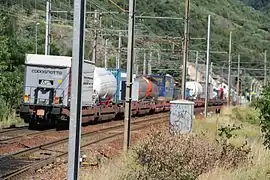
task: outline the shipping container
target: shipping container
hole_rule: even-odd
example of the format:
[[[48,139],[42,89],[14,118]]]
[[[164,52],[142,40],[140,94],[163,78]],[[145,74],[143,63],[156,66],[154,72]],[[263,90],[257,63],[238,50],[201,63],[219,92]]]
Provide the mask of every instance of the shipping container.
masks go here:
[[[25,62],[26,68],[25,66],[24,89],[24,96],[28,104],[36,104],[48,106],[49,105],[55,105],[55,98],[59,101],[58,105],[69,106],[70,97],[71,73],[71,57],[61,56],[49,56],[33,54],[27,54]],[[85,61],[84,66],[84,79],[82,91],[83,105],[92,104],[93,102],[92,94],[93,90],[93,77],[94,65],[90,62]]]
[[[148,77],[141,76],[141,77],[136,78],[134,81],[132,91],[132,100],[135,101],[139,101],[145,99],[153,99],[157,100],[159,94],[158,85],[157,87],[157,83],[154,78]]]
[[[186,89],[189,89],[189,95],[185,97],[192,97],[196,99],[201,97],[204,91],[203,92],[203,88],[202,86],[199,82],[195,81],[187,81],[186,84]]]
[[[124,69],[108,68],[107,70],[111,72],[112,72],[112,73],[115,77],[117,81],[117,89],[116,93],[114,97],[114,102],[116,103],[120,103],[125,101],[126,89],[126,80],[127,74],[125,70]],[[136,74],[133,74],[133,81],[136,78]]]
[[[111,99],[115,96],[117,88],[117,81],[114,75],[109,71],[108,71],[104,68],[102,68],[96,67],[94,73],[94,83],[93,87],[94,93],[97,99],[98,98],[106,101]]]
[[[175,86],[173,92],[173,98],[174,100],[179,99],[180,93],[180,88]]]
[[[165,86],[165,90],[163,94],[163,95],[169,99],[170,100],[174,99],[173,98],[173,93],[175,81],[173,77],[171,75],[167,74],[166,73],[165,80],[165,84],[164,82]]]
[[[44,123],[55,126],[55,122],[66,117],[61,115],[63,109],[70,109],[71,93],[72,74],[71,69],[71,64],[72,58],[65,56],[37,55],[39,54],[26,54],[25,65],[24,88],[23,97],[20,108],[20,116],[27,124],[29,121],[29,128],[35,128],[38,123]],[[86,106],[90,107],[94,105],[93,92],[93,83],[94,71],[95,67],[94,63],[90,61],[84,60],[83,71],[82,100],[82,106]]]
[[[157,82],[157,84],[159,92],[159,96],[162,97],[166,97],[166,99],[171,100],[173,99],[174,90],[174,86],[175,82],[173,77],[171,75],[167,74],[165,76],[163,75],[150,75],[150,77],[154,78]]]

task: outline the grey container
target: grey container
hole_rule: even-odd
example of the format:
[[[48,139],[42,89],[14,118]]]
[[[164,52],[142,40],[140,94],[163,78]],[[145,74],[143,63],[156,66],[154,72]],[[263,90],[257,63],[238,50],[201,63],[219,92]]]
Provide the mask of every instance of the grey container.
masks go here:
[[[173,101],[170,101],[171,110],[170,113],[170,133],[173,134],[177,134],[182,133],[180,134],[186,133],[190,133],[192,130],[192,122],[194,115],[194,102],[185,100],[177,100]]]
[[[134,80],[132,90],[132,100],[134,101],[138,101],[144,99],[157,99],[159,94],[158,86],[157,85],[155,81],[154,83],[154,79],[152,79],[144,77],[138,77]]]

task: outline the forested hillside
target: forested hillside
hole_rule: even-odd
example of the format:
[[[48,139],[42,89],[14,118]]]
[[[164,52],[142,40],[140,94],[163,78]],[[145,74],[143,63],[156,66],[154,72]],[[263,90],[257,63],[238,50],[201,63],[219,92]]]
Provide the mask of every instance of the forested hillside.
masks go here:
[[[248,5],[253,7],[254,8],[258,10],[263,10],[267,8],[268,6],[269,8],[270,1],[268,0],[241,0]]]
[[[242,2],[238,0],[191,0],[190,38],[206,38],[207,28],[207,15],[212,14],[212,31],[211,46],[213,51],[228,51],[229,37],[229,31],[233,31],[233,61],[237,62],[236,55],[241,54],[242,67],[249,68],[263,68],[263,52],[267,49],[270,53],[269,38],[270,40],[269,26],[270,18],[266,15],[246,5]],[[24,55],[26,53],[35,53],[36,43],[35,41],[36,35],[38,40],[37,44],[38,52],[44,54],[45,30],[45,13],[46,5],[44,0],[7,0],[0,2],[1,9],[0,18],[1,31],[0,32],[0,62],[0,87],[1,91],[0,96],[0,101],[6,102],[0,104],[0,119],[4,112],[8,112],[5,107],[16,106],[19,99],[22,84]],[[169,69],[179,76],[179,72],[181,60],[181,39],[164,38],[165,36],[176,37],[183,37],[184,21],[180,20],[138,20],[136,22],[136,47],[148,50],[152,49],[153,55],[153,69]],[[118,34],[117,30],[127,30],[127,14],[123,9],[128,10],[128,0],[116,0],[112,1],[104,0],[92,0],[87,2],[87,12],[96,10],[100,12],[106,12],[111,11],[120,13],[102,14],[102,23],[95,26],[93,13],[87,13],[86,36],[86,49],[85,54],[86,58],[91,58],[92,50],[93,34],[95,27],[98,28],[98,65],[102,66],[104,59],[104,42],[107,37],[109,40],[109,56],[110,60],[109,65],[114,67],[118,41]],[[52,0],[53,20],[51,53],[55,55],[71,55],[72,39],[72,28],[73,6],[73,0]],[[158,16],[184,17],[185,7],[185,0],[141,0],[137,2],[137,15]],[[212,60],[215,66],[214,71],[220,71],[222,66],[227,67],[226,61],[228,60],[228,54],[212,54]],[[190,50],[206,51],[206,41],[201,39],[194,40],[190,39]],[[143,50],[137,50],[136,59],[141,71],[142,66]],[[262,70],[258,71],[246,69],[247,74],[262,76]],[[122,64],[125,68],[126,50],[123,48],[121,58]],[[127,39],[127,34],[123,32],[122,47],[126,47]],[[201,63],[205,63],[205,53],[200,54]],[[159,50],[161,57],[161,63],[157,63],[158,58],[156,54]],[[190,61],[194,61],[194,51],[190,51]],[[174,44],[174,52],[170,50]],[[234,67],[238,66],[233,63]]]

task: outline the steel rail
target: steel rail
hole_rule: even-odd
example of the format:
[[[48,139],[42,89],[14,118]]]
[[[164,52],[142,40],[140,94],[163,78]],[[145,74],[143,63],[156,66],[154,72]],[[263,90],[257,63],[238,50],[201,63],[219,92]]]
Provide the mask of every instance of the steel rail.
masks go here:
[[[27,129],[28,127],[29,126],[25,126],[21,127],[17,127],[13,128],[4,129],[0,131],[0,134],[5,133],[11,132],[14,131],[22,130],[23,129]]]
[[[26,172],[29,172],[34,171],[47,165],[48,164],[55,162],[55,159],[64,157],[69,153],[67,152],[61,152],[60,153],[59,155],[51,155],[53,156],[42,160],[36,161],[33,162],[20,168],[8,172],[1,176],[0,179],[6,180],[9,179],[15,179],[19,177],[19,176],[23,176]],[[93,144],[102,143],[103,141],[118,137],[119,136],[123,135],[123,128],[124,124],[119,124],[121,125],[117,125],[89,132],[82,134],[82,138],[84,138],[90,136],[90,135],[97,136],[93,141],[86,143],[81,145],[81,148],[83,148]],[[164,116],[150,117],[145,119],[139,120],[140,118],[139,117],[137,121],[132,121],[133,126],[132,127],[132,131],[134,131],[146,128],[153,125],[162,123],[168,121],[169,115],[169,113],[161,113],[156,115],[165,114]],[[65,144],[68,140],[68,138],[64,138],[60,140],[58,140],[53,142],[38,146],[28,149],[20,151],[7,156],[15,157],[19,156],[19,157],[26,154],[36,152],[40,150],[45,150],[50,147],[56,146],[61,144]],[[205,109],[202,107],[196,107],[198,108],[194,108],[195,115],[196,115]],[[208,110],[209,111],[222,107],[222,105],[220,106],[210,106]],[[100,138],[100,134],[106,136]],[[58,152],[59,154],[59,151],[54,151]],[[4,157],[0,157],[0,159],[2,158]]]
[[[22,135],[14,136],[16,137],[11,137],[3,139],[0,139],[0,144],[7,143],[10,141],[12,141],[16,139],[22,138],[27,136],[40,135],[54,131],[55,131],[54,129],[50,129],[48,130],[37,132],[35,132],[27,134],[27,133]],[[27,130],[25,129],[20,129],[23,130]],[[10,132],[9,130],[8,132]]]
[[[65,152],[58,155],[54,156],[37,162],[31,163],[18,169],[8,172],[1,176],[1,179],[5,180],[6,179],[10,179],[15,178],[20,175],[27,171],[31,170],[35,170],[49,163],[50,163],[54,162],[56,158],[59,158],[65,156],[69,152]],[[103,138],[87,143],[81,146],[81,148],[97,143],[101,143],[103,141],[119,136],[123,134],[123,124],[119,125],[118,125],[90,132],[89,132],[82,134],[82,139],[91,135],[96,135],[103,134],[107,132],[109,133],[113,133],[113,135],[108,134],[108,135]],[[167,114],[167,115],[159,117],[154,117],[137,121],[133,121],[131,124],[139,126],[132,129],[133,131],[136,130],[143,129],[150,126],[157,124],[159,124],[166,121],[169,116],[169,114]],[[12,154],[12,156],[16,156],[34,152],[44,148],[47,148],[62,144],[67,142],[68,138],[65,138],[60,140],[49,143],[29,149],[23,150],[19,152]],[[116,133],[112,132],[110,132],[114,130],[120,130],[122,131]],[[149,122],[153,122],[154,123],[149,123]]]

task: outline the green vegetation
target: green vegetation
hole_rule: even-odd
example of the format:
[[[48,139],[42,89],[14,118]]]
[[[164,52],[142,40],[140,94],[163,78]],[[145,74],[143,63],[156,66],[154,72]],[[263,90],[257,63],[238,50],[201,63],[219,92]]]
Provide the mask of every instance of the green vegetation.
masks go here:
[[[16,27],[17,29],[17,23],[16,18],[7,16],[1,12],[0,15],[0,24],[1,28],[0,33],[0,48],[1,46],[0,55],[0,126],[6,121],[10,121],[14,116],[14,110],[18,105],[22,90],[23,76],[23,66],[22,66],[24,58],[24,54],[29,48],[28,44],[24,40],[17,36]]]
[[[260,113],[261,124],[261,128],[263,135],[264,139],[264,143],[269,149],[270,147],[270,111],[269,107],[270,103],[270,87],[266,87],[263,91],[261,95],[262,96],[258,98],[253,105],[254,106],[258,109]]]
[[[269,13],[270,2],[267,0],[241,0],[248,5],[253,7],[254,8],[262,11],[267,13],[268,11]]]
[[[269,169],[270,165],[267,159],[270,158],[270,152],[264,148],[260,134],[260,128],[257,124],[258,118],[255,114],[243,114],[240,121],[234,118],[240,115],[236,113],[236,108],[231,109],[224,109],[220,116],[216,116],[203,120],[195,119],[193,134],[187,135],[180,135],[172,136],[165,132],[158,132],[136,144],[128,154],[124,155],[119,158],[104,164],[98,169],[93,172],[84,170],[82,175],[82,179],[102,179],[106,180],[113,179],[185,179],[190,180],[194,179],[205,180],[211,179],[215,180],[228,179],[236,180],[243,179],[267,179]],[[256,112],[252,107],[241,107],[237,111],[247,111]],[[254,121],[245,120],[255,117]],[[227,136],[222,136],[225,131]],[[163,129],[167,132],[167,127]],[[234,126],[238,128],[229,128]]]
[[[23,75],[24,53],[35,53],[36,44],[35,41],[37,26],[37,50],[39,54],[44,54],[45,32],[45,16],[46,2],[42,0],[8,0],[0,3],[0,23],[1,27],[0,36],[1,40],[0,45],[0,100],[5,103],[0,103],[0,119],[5,119],[17,106],[21,96]],[[268,23],[270,18],[266,15],[249,7],[242,2],[233,0],[191,0],[191,10],[190,33],[190,38],[202,38],[206,37],[207,27],[207,15],[212,14],[212,51],[228,51],[229,35],[229,31],[233,30],[233,61],[238,53],[241,54],[242,67],[253,68],[262,68],[263,50],[270,50],[268,43],[270,36]],[[121,12],[118,14],[102,14],[102,29],[107,31],[99,31],[98,44],[97,65],[102,66],[104,59],[104,44],[106,38],[109,38],[109,66],[114,67],[118,42],[118,32],[112,31],[108,31],[108,29],[127,29],[127,13],[120,11],[120,8],[106,0],[92,0],[87,2],[87,11],[106,11]],[[177,20],[140,20],[138,19],[136,23],[136,46],[141,47],[157,49],[172,49],[172,41],[165,41],[155,35],[176,37],[183,36],[184,22]],[[70,56],[72,53],[72,35],[73,1],[69,0],[52,0],[52,7],[53,11],[68,11],[64,13],[53,12],[51,55],[66,55]],[[137,2],[137,15],[163,16],[184,17],[185,1],[173,0],[142,0]],[[181,61],[181,57],[180,53],[176,51],[173,54],[170,50],[161,52],[161,65],[153,64],[153,69],[167,69],[168,73],[174,72],[176,77],[180,77],[179,66]],[[93,20],[94,15],[90,13],[86,18],[86,41],[85,58],[90,60],[92,53],[93,30],[95,26]],[[219,72],[221,67],[228,60],[228,55],[221,55],[213,54],[212,59],[216,68],[214,66],[214,72]],[[195,50],[206,50],[206,44],[205,40],[194,40],[190,39],[190,49]],[[128,1],[120,0],[114,0],[114,2],[124,9],[128,9]],[[124,69],[126,65],[126,52],[122,50],[121,65]],[[143,53],[139,51],[136,58],[141,70]],[[175,49],[181,51],[181,44],[180,40],[175,41]],[[261,75],[261,71],[245,71],[252,75]],[[157,50],[153,54],[153,61],[157,63]],[[194,61],[194,53],[190,52],[190,61]],[[125,37],[122,44],[124,48],[127,44],[127,38]],[[248,88],[251,81],[247,79],[245,84]],[[205,54],[201,53],[201,59],[205,60]]]

